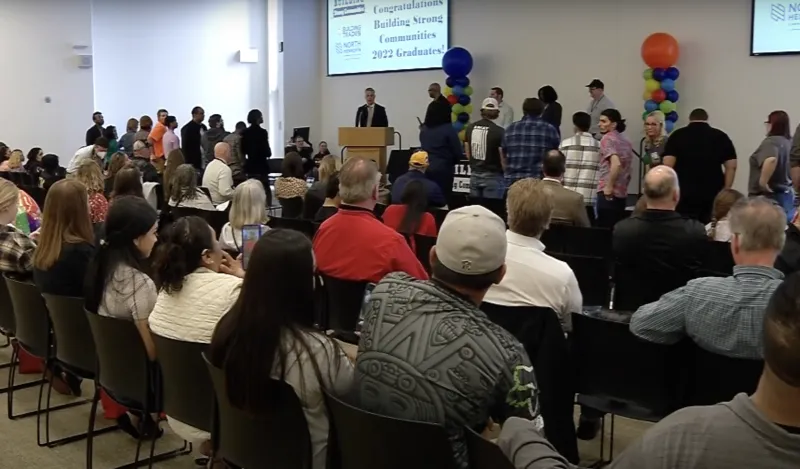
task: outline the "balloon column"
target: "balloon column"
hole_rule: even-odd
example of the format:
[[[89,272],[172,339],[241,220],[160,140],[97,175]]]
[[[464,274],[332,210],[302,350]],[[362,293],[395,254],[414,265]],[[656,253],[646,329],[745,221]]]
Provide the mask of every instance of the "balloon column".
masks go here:
[[[472,89],[468,76],[473,66],[473,60],[471,55],[466,49],[459,47],[453,47],[444,54],[442,61],[442,67],[447,76],[444,94],[451,105],[453,127],[458,131],[459,137],[462,143],[465,139],[465,127],[468,125],[473,108],[471,101]]]
[[[650,113],[657,110],[662,111],[666,117],[666,129],[668,133],[672,132],[678,119],[678,115],[676,111],[676,104],[680,97],[675,87],[680,71],[674,66],[679,57],[679,46],[677,40],[672,36],[666,33],[654,33],[647,37],[641,47],[641,54],[642,58],[649,68],[643,74],[645,81],[645,91],[643,97],[645,101],[643,119]]]

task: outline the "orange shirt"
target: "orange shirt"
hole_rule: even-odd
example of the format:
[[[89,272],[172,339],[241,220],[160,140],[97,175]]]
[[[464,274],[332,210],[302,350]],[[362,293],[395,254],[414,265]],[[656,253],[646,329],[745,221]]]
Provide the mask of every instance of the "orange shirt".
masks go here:
[[[151,161],[159,158],[163,158],[167,155],[164,155],[163,138],[167,130],[166,126],[159,122],[156,122],[148,137],[148,139],[153,141],[153,150],[151,153]]]

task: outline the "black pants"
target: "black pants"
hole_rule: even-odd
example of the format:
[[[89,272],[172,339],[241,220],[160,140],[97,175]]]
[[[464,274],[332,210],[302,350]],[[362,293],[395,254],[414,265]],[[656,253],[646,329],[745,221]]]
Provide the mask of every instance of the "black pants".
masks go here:
[[[263,173],[247,173],[247,179],[256,179],[260,181],[264,187],[266,195],[267,206],[268,210],[272,205],[272,194],[269,181],[268,174],[267,172]]]
[[[624,218],[625,218],[626,198],[613,197],[609,201],[602,192],[597,195],[597,226],[607,228],[613,228],[616,223]]]

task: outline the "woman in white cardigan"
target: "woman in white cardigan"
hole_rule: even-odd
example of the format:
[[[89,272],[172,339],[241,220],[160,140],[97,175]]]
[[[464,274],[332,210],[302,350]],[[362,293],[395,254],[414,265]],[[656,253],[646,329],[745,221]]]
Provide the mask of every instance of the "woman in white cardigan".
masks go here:
[[[229,311],[239,294],[244,274],[241,264],[223,251],[216,240],[214,231],[201,217],[189,216],[178,219],[166,230],[156,251],[153,266],[155,280],[159,293],[153,310],[149,317],[150,330],[157,335],[176,340],[208,344],[219,319]],[[202,441],[201,452],[208,457],[210,450],[208,433],[185,424],[168,416],[169,426],[180,436],[188,441]]]

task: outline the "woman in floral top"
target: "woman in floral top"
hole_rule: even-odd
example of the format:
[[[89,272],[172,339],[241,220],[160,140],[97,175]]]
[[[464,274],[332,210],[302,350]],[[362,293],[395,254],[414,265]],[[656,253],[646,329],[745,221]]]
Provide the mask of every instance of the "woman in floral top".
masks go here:
[[[307,183],[304,177],[303,165],[301,156],[295,152],[290,152],[284,156],[282,171],[282,176],[276,179],[275,186],[275,193],[277,198],[282,199],[288,199],[298,197],[304,197],[307,191]]]
[[[606,109],[601,114],[599,125],[600,130],[603,135],[600,145],[600,157],[597,208],[597,220],[598,226],[611,228],[620,220],[624,218],[628,192],[627,188],[631,178],[631,164],[633,156],[632,146],[629,140],[621,134],[626,128],[625,121],[616,109]]]
[[[80,163],[74,177],[86,186],[88,194],[91,218],[93,224],[101,223],[105,221],[106,216],[108,209],[108,202],[103,193],[104,189],[104,183],[102,171],[98,163],[92,159],[86,159]]]

